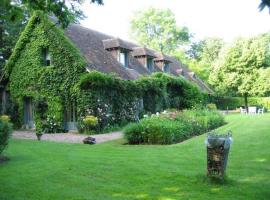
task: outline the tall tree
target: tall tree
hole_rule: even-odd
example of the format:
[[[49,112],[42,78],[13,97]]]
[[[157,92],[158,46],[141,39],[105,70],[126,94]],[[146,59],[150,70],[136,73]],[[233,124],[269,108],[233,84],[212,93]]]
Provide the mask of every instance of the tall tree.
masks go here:
[[[240,95],[244,97],[245,101],[245,105],[248,110],[248,96],[257,95],[259,88],[257,83],[260,78],[261,70],[265,70],[266,68],[270,66],[269,43],[269,38],[263,35],[254,38],[246,39],[240,38],[233,42],[224,52],[221,56],[219,62],[215,67],[209,78],[212,85],[219,93],[223,94]]]
[[[146,45],[152,48],[165,53],[171,53],[175,51],[179,46],[189,41],[191,36],[187,27],[179,27],[177,26],[174,14],[168,9],[157,9],[152,7],[135,13],[134,14],[131,20],[131,36],[141,44]]]
[[[209,75],[212,70],[213,63],[215,63],[218,57],[221,50],[224,46],[225,43],[224,43],[223,39],[214,37],[207,37],[197,42],[193,42],[190,46],[186,52],[187,56],[186,63],[192,71],[194,71],[199,77],[208,82]]]

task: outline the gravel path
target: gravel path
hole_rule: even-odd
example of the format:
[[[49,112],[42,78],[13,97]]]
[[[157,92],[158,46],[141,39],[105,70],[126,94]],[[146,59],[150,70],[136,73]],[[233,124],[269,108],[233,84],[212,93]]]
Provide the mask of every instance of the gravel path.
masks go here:
[[[82,143],[82,140],[87,137],[89,136],[87,135],[78,134],[74,133],[58,133],[56,134],[43,134],[41,140],[52,141],[60,142],[75,143]],[[123,133],[121,132],[112,132],[112,133],[93,135],[90,136],[93,137],[96,139],[96,143],[101,143],[112,140],[119,139],[123,137]],[[29,139],[36,140],[37,138],[35,132],[31,131],[14,131],[12,135],[13,138],[20,139]]]

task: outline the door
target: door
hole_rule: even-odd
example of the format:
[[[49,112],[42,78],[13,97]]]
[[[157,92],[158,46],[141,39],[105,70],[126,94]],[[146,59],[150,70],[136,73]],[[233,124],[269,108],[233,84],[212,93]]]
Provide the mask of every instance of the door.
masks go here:
[[[35,127],[34,122],[34,113],[32,101],[32,98],[28,97],[27,97],[25,98],[24,99],[24,124],[26,129],[33,129]]]
[[[76,119],[77,121],[76,117],[77,113],[76,111],[76,107],[75,103],[70,103],[72,104],[67,105],[65,109],[65,129],[68,130],[77,130],[77,124]]]

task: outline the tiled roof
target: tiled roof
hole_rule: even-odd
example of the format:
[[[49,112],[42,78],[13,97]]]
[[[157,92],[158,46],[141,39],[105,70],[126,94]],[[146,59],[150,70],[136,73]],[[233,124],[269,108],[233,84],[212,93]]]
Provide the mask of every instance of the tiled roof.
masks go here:
[[[102,72],[109,73],[114,73],[118,75],[122,78],[132,80],[137,78],[143,75],[148,75],[151,73],[134,57],[139,56],[149,56],[154,57],[154,61],[166,61],[170,63],[170,73],[176,76],[182,75],[182,76],[198,85],[201,89],[209,93],[213,92],[204,82],[197,77],[191,75],[192,72],[185,66],[180,62],[174,58],[164,54],[160,53],[148,48],[139,46],[139,45],[105,34],[83,27],[77,24],[71,24],[65,31],[66,36],[74,43],[84,56],[88,63],[87,69],[92,70],[94,69]],[[118,48],[124,49],[130,51],[132,56],[129,57],[129,64],[128,68],[124,67],[108,50]],[[154,71],[161,71],[161,69],[154,64]]]
[[[145,47],[137,47],[133,48],[132,54],[134,57],[143,56],[149,56],[154,58],[156,57],[155,52],[154,52],[151,50]]]

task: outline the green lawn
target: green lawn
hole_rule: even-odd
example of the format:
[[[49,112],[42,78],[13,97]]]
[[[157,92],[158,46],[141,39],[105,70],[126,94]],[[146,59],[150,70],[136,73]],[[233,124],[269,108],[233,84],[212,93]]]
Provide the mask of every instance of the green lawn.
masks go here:
[[[34,200],[45,199],[58,200],[74,199],[78,200],[91,199],[95,200],[110,199],[157,199],[161,200],[198,199],[202,200],[211,199],[224,199],[233,200],[238,199],[249,200],[270,199],[270,115],[266,114],[262,116],[251,116],[231,115],[227,116],[228,124],[219,131],[232,130],[234,142],[230,152],[227,172],[228,178],[224,184],[214,183],[205,178],[206,170],[206,151],[204,143],[205,135],[200,136],[179,144],[166,146],[136,146],[122,145],[122,141],[117,141],[91,146],[76,144],[71,144],[18,140],[12,140],[6,154],[10,157],[10,161],[0,165],[0,200],[17,200],[21,199]]]

